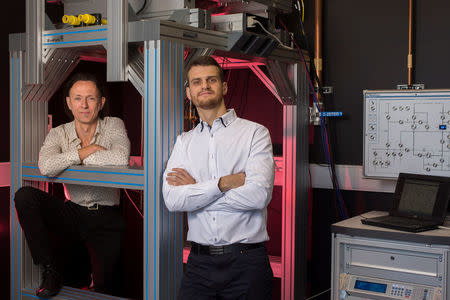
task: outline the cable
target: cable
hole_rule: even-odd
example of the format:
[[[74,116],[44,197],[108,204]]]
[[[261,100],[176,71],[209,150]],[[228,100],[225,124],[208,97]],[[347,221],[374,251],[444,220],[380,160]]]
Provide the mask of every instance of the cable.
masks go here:
[[[147,5],[147,0],[144,0],[144,4],[142,6],[138,11],[137,13],[136,11],[136,15],[140,14],[144,9]]]
[[[336,174],[335,165],[331,156],[331,152],[330,145],[328,142],[328,135],[326,129],[325,123],[323,122],[323,118],[321,118],[321,124],[322,147],[328,146],[326,152],[324,148],[324,153],[327,155],[326,158],[328,162],[328,166],[330,169],[330,175],[336,194],[338,198],[339,210],[341,216],[345,218],[347,214],[345,206],[343,202]],[[306,64],[304,60],[303,54],[293,39],[294,46],[296,46],[300,53],[304,62],[305,69],[307,70],[307,75],[312,74],[316,81],[318,85],[318,92],[323,95],[322,90],[322,86],[316,72],[314,64],[310,64],[312,68],[308,71]],[[308,51],[310,60],[312,60],[311,55],[312,52],[308,44],[304,31],[302,20],[300,20],[301,32],[301,36]],[[317,106],[319,113],[321,109],[316,96],[313,92],[313,97],[315,101],[315,105]],[[280,22],[286,31],[288,30],[280,19]],[[314,87],[312,90],[315,91]],[[309,82],[311,83],[311,78]],[[324,136],[326,137],[324,140]]]
[[[139,209],[131,198],[127,191],[127,189],[123,188],[125,189],[123,189],[128,198],[135,208],[138,213],[141,217],[142,219],[143,217],[143,215]]]
[[[317,294],[306,299],[307,300],[309,300],[317,297],[329,291],[331,291],[331,288],[328,288],[328,289]]]
[[[270,32],[264,27],[262,23],[255,19],[253,19],[254,22],[260,26],[263,30],[265,32],[272,37],[278,41],[281,47],[285,48],[286,49],[291,50],[295,49],[293,47],[289,47],[283,44],[279,39],[279,38]],[[289,35],[289,32],[288,33]]]
[[[343,200],[339,185],[335,171],[334,164],[332,164],[330,146],[328,140],[329,140],[323,116],[320,116],[321,135],[322,141],[322,147],[323,145],[326,160],[329,167],[330,175],[333,185],[338,201],[338,208],[340,216],[344,219],[348,218],[348,214]],[[310,87],[312,92],[314,104],[319,112],[319,114],[322,110],[318,101],[314,87],[306,63],[303,53],[291,35],[289,34],[291,39],[302,59],[302,62],[306,71]],[[285,31],[289,33],[286,27],[283,22],[279,20]]]

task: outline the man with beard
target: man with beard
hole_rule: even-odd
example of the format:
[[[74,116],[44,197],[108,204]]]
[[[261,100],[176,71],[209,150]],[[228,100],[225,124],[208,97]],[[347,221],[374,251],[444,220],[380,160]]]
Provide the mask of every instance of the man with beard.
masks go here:
[[[196,107],[200,118],[200,123],[193,129],[178,137],[164,174],[163,189],[165,204],[170,211],[187,211],[189,229],[187,238],[192,244],[191,250],[179,293],[179,299],[256,299],[260,300],[272,298],[273,275],[264,242],[269,239],[266,228],[267,212],[266,208],[271,199],[274,180],[274,164],[270,134],[264,126],[238,117],[233,109],[226,110],[224,99],[228,89],[220,65],[210,56],[202,56],[193,60],[186,70],[187,76],[186,94]]]

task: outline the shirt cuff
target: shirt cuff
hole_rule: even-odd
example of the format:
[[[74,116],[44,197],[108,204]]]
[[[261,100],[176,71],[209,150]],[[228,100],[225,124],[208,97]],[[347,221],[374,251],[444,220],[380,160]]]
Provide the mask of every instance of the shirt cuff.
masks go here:
[[[219,183],[219,179],[214,179],[212,180],[211,180],[204,182],[206,193],[207,198],[217,198],[223,195],[222,190],[221,192],[218,185]]]
[[[66,152],[67,158],[70,165],[77,165],[81,163],[81,162],[77,148],[76,150]]]

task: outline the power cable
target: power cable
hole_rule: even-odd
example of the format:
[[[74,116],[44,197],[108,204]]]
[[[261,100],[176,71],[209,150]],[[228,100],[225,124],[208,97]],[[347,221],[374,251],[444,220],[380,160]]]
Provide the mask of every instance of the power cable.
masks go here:
[[[328,288],[328,289],[321,292],[306,299],[306,300],[310,300],[319,296],[329,291],[331,291],[331,288]]]
[[[328,140],[329,140],[323,116],[320,116],[321,135],[322,141],[322,147],[323,145],[326,160],[329,167],[330,175],[337,198],[339,214],[344,219],[348,218],[348,214],[341,193],[334,166],[332,166],[331,153],[330,146]],[[306,71],[307,76],[312,93],[313,97],[313,101],[319,113],[322,111],[316,95],[312,81],[306,63],[303,53],[293,38],[289,33],[286,27],[283,22],[279,20],[284,29],[289,35],[299,54],[302,59],[302,62]]]
[[[135,203],[130,196],[127,191],[127,189],[123,188],[125,189],[123,189],[125,193],[129,200],[132,204],[138,213],[141,217],[142,219],[143,217],[143,215],[139,209],[136,205]]]
[[[253,19],[253,23],[254,22],[260,26],[263,30],[265,32],[279,42],[279,43],[281,47],[289,50],[293,50],[293,48],[285,45],[281,42],[279,38],[270,32],[264,27],[262,23],[255,19]]]
[[[145,8],[147,5],[147,0],[144,0],[144,4],[142,6],[138,11],[137,13],[136,11],[136,15],[140,14]]]
[[[321,122],[322,148],[326,144],[327,146],[328,154],[326,158],[329,163],[330,172],[330,176],[332,181],[333,187],[337,194],[335,195],[338,197],[339,210],[341,217],[345,217],[347,215],[346,210],[344,203],[340,199],[342,199],[342,195],[340,191],[339,185],[336,173],[334,160],[331,154],[332,154],[331,147],[328,141],[328,137],[326,129],[326,125],[322,121],[323,118],[321,118]],[[299,21],[301,29],[300,35],[306,48],[308,51],[310,61],[312,61],[311,55],[313,52],[310,48],[304,29],[303,24],[303,14]],[[317,75],[317,72],[314,64],[310,64],[311,68],[308,72],[305,62],[304,65],[308,75],[312,74],[316,81],[318,86],[318,91],[323,97],[323,91],[321,83]],[[293,42],[299,51],[301,51],[293,39]],[[280,21],[286,31],[288,31],[281,20]],[[325,142],[323,138],[324,134],[327,137]],[[317,98],[315,98],[315,99],[318,104]],[[319,113],[321,111],[318,109]],[[315,96],[315,93],[312,95]],[[302,57],[304,59],[303,54]],[[324,152],[326,154],[325,149]],[[312,90],[315,91],[315,89]]]

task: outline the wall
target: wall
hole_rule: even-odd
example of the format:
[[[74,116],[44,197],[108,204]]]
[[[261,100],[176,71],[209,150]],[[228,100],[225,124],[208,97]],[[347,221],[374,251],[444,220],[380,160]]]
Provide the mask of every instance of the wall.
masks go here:
[[[407,84],[408,25],[408,0],[396,1],[360,1],[356,0],[336,1],[324,1],[324,33],[323,50],[324,86],[332,86],[335,92],[324,99],[328,110],[344,111],[344,117],[329,122],[330,128],[329,134],[332,144],[336,164],[362,165],[363,157],[363,101],[362,90],[367,89],[395,89],[396,84]],[[450,2],[441,0],[416,1],[414,57],[415,63],[415,83],[425,83],[426,88],[450,88],[450,38],[450,20],[448,16]],[[330,287],[330,254],[331,248],[330,225],[339,220],[335,208],[335,194],[330,190],[317,190],[313,191],[312,236],[312,258],[309,262],[308,280],[311,296]],[[345,191],[343,195],[350,217],[374,209],[390,209],[392,194]],[[319,131],[314,129],[314,144],[310,149],[311,162],[324,163]],[[305,21],[310,42],[313,33],[314,1],[306,1],[307,16]],[[330,299],[328,293],[314,299]]]

